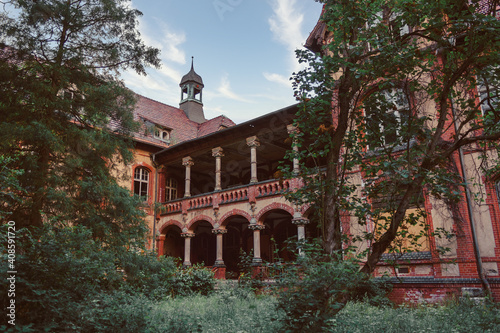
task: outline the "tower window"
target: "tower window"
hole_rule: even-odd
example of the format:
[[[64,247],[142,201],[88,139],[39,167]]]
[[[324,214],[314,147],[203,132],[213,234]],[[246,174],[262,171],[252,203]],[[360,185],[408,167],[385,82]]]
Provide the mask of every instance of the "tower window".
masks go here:
[[[184,100],[189,98],[189,87],[188,85],[184,85],[182,88],[181,93],[181,100]]]
[[[149,170],[143,167],[139,167],[135,169],[134,174],[134,193],[142,198],[142,200],[146,201],[148,196],[149,180],[149,174],[150,174]]]

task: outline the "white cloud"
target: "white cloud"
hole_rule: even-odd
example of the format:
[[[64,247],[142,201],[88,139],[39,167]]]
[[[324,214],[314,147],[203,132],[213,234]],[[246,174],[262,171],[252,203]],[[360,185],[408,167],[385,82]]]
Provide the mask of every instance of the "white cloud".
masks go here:
[[[302,45],[305,39],[301,32],[302,24],[305,16],[296,9],[296,0],[273,0],[272,4],[274,15],[269,20],[270,28],[275,38],[283,44],[289,49],[294,50]]]
[[[238,95],[231,90],[230,83],[227,73],[222,78],[219,87],[217,88],[217,92],[223,97],[234,100],[242,102],[249,103],[250,101],[241,96]]]
[[[285,86],[290,87],[291,87],[291,83],[288,77],[275,73],[270,73],[264,72],[263,74],[264,76],[268,81],[278,83]]]
[[[296,0],[271,0],[271,5],[273,10],[273,14],[268,20],[273,37],[280,43],[285,46],[289,53],[288,61],[291,72],[295,72],[301,69],[303,66],[298,63],[295,56],[295,50],[302,47],[304,42],[306,39],[302,32],[302,25],[304,21],[304,16],[297,4]]]
[[[171,61],[181,64],[186,64],[186,59],[185,52],[180,47],[186,40],[186,36],[184,32],[177,33],[170,31],[169,27],[161,21],[160,25],[162,29],[160,33],[163,37],[158,48],[162,49],[161,55],[164,60]]]

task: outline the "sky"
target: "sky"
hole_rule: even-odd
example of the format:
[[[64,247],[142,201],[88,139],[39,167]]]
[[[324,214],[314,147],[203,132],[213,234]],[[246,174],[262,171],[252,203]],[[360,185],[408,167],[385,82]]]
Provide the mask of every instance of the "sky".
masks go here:
[[[292,73],[301,69],[295,56],[295,50],[302,47],[317,22],[321,12],[322,4],[312,0],[132,0],[132,6],[144,13],[140,19],[139,28],[143,40],[146,44],[160,49],[162,65],[161,69],[148,68],[148,76],[141,76],[131,72],[122,73],[122,78],[130,89],[141,95],[166,104],[178,107],[181,95],[179,83],[183,75],[190,71],[192,57],[194,57],[194,69],[202,78],[204,83],[203,98],[205,116],[208,120],[223,114],[237,124],[296,103],[289,79]]]

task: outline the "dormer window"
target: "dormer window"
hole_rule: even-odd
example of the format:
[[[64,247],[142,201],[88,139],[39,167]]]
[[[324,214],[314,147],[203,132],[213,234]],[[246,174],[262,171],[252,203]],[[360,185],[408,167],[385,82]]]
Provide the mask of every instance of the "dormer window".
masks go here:
[[[164,128],[156,127],[155,126],[154,133],[154,138],[158,139],[167,143],[170,143],[170,130]]]

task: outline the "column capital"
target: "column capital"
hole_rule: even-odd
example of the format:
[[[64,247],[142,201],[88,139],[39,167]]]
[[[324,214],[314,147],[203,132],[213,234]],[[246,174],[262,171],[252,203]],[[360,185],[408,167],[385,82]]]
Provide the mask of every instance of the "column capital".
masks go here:
[[[255,231],[256,230],[261,230],[265,229],[265,225],[257,224],[251,224],[247,227],[250,229]]]
[[[182,159],[182,165],[185,166],[192,166],[194,165],[194,161],[193,160],[190,156],[187,156]]]
[[[212,229],[212,233],[215,234],[225,234],[227,233],[227,229],[222,229],[218,228],[220,229]]]
[[[253,136],[246,138],[246,142],[249,147],[258,147],[260,146],[260,142],[257,136]]]
[[[310,220],[302,217],[295,217],[290,221],[295,225],[305,225],[309,224]]]
[[[158,235],[157,237],[156,235],[156,240],[159,241],[164,241],[166,237],[166,235]]]
[[[180,236],[184,238],[191,238],[195,237],[195,233],[191,233],[187,232],[185,233],[181,233]]]
[[[224,156],[224,152],[222,147],[217,147],[212,149],[212,156],[215,157],[220,157]]]

